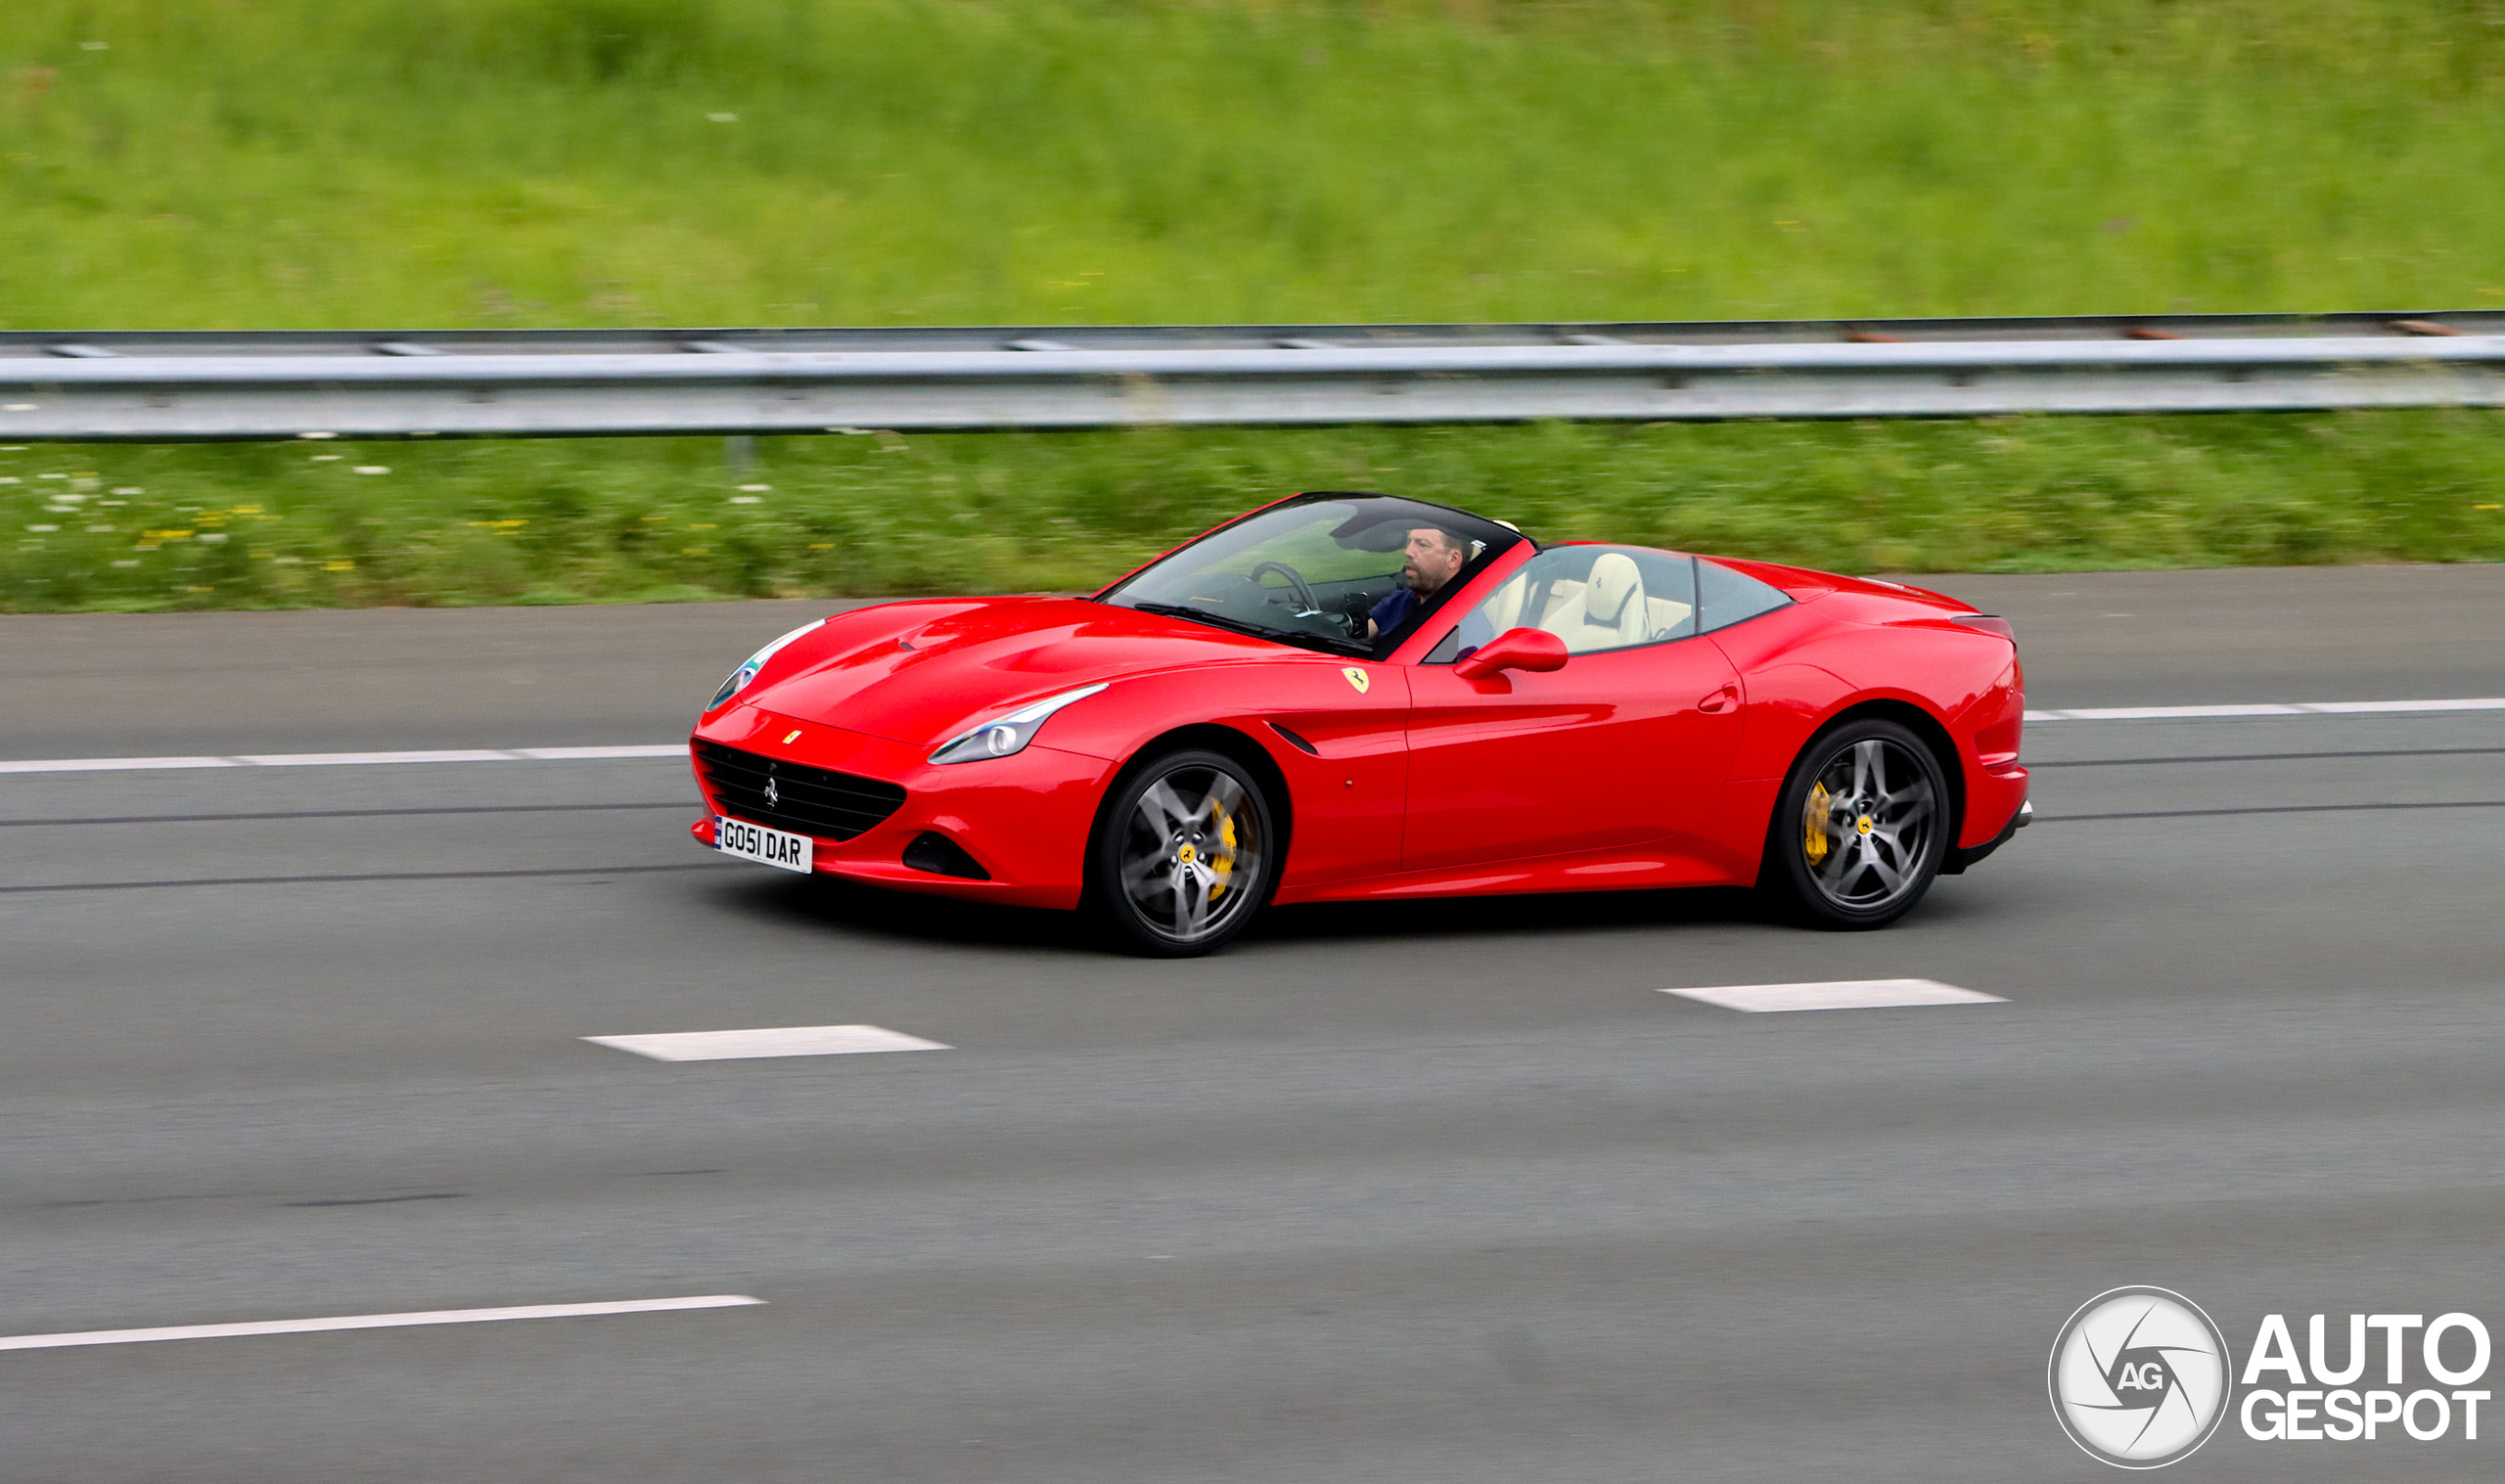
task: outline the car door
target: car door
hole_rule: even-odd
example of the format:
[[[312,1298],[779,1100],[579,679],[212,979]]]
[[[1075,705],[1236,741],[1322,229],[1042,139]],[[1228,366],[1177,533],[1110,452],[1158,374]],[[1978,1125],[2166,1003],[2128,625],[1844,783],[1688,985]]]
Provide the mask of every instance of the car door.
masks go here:
[[[1467,615],[1410,671],[1409,774],[1401,869],[1415,871],[1667,842],[1671,853],[1704,852],[1740,722],[1738,675],[1716,646],[1694,635],[1694,565],[1689,558],[1628,548],[1574,546],[1540,552]],[[1517,626],[1543,628],[1565,640],[1570,658],[1556,672],[1506,671],[1472,681],[1455,673],[1452,664],[1477,643]]]

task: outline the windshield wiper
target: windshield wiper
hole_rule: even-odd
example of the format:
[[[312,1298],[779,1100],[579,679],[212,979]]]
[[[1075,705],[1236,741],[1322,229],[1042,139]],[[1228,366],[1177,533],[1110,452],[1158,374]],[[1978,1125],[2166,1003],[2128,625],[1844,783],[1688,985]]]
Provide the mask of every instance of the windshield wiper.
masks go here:
[[[1299,647],[1345,654],[1368,654],[1370,648],[1348,640],[1311,632],[1281,628],[1215,612],[1191,606],[1153,602],[1138,602],[1127,605],[1138,611],[1201,622],[1236,632]]]

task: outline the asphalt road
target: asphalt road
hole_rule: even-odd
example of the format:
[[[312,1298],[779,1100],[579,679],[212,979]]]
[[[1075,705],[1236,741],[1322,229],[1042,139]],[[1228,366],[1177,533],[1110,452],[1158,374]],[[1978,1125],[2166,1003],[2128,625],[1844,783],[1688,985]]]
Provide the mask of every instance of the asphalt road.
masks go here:
[[[0,1479],[216,1481],[1990,1480],[2108,1477],[2054,1426],[2042,1368],[2061,1321],[2103,1288],[2154,1282],[2191,1294],[2244,1346],[2263,1313],[2504,1313],[2505,712],[2046,724],[2029,733],[2042,823],[1890,932],[1840,937],[1768,926],[1726,892],[1289,911],[1222,958],[1177,967],[1103,955],[1054,918],[824,889],[696,852],[683,765],[635,761],[0,775],[0,1335],[738,1292],[759,1308],[0,1352]],[[0,619],[0,755],[16,758],[667,742],[720,672],[806,609],[728,604],[668,608]],[[2505,696],[2505,567],[1937,579],[2019,621],[2037,706]],[[2493,1478],[2505,1440],[2262,1445],[2229,1425],[2177,1478]],[[884,1025],[952,1051],[663,1064],[579,1037],[834,1023]],[[1751,1016],[1658,993],[1666,988],[1906,975],[2003,995],[2009,1004]]]

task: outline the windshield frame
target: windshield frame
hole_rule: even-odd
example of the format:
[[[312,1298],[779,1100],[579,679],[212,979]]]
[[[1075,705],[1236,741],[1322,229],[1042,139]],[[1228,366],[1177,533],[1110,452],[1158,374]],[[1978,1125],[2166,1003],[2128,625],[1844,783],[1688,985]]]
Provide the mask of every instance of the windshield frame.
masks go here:
[[[1088,601],[1140,609],[1137,604],[1118,602],[1124,591],[1248,523],[1309,504],[1386,501],[1415,508],[1421,517],[1417,523],[1444,525],[1479,543],[1481,549],[1399,626],[1372,640],[1281,630],[1280,636],[1252,635],[1288,647],[1383,661],[1433,619],[1437,612],[1498,561],[1526,546],[1535,553],[1540,545],[1517,529],[1456,507],[1377,491],[1306,491],[1270,503],[1221,524],[1145,563],[1088,597]],[[1158,599],[1148,599],[1158,612],[1187,621],[1202,621],[1194,613]],[[1238,633],[1249,632],[1239,616],[1212,612],[1210,626]],[[1396,561],[1396,552],[1383,554]]]

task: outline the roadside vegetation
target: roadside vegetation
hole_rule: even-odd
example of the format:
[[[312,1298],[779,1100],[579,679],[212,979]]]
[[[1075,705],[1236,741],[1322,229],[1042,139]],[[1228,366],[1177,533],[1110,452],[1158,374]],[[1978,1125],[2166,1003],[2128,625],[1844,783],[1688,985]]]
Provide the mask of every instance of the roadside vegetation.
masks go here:
[[[1550,539],[1601,536],[1868,572],[2505,559],[2505,413],[2462,411],[2117,420],[2034,419],[1840,425],[1543,426],[1520,428],[1211,429],[760,439],[752,466],[726,467],[719,440],[237,445],[206,448],[41,447],[0,451],[1,587],[16,609],[522,603],[1083,589],[1229,516],[1296,488],[1376,488],[1468,506]]]
[[[1372,3],[867,0],[17,0],[0,25],[0,329],[1598,319],[2504,307],[2505,0],[1376,0]],[[752,469],[727,469],[719,441],[0,450],[0,592],[8,609],[538,601],[1078,587],[1252,502],[1300,486],[1368,485],[1470,504],[1553,536],[1609,534],[1861,570],[2505,558],[2505,424],[2482,412],[2267,418],[2009,420],[1931,425],[1151,431],[762,440]]]

